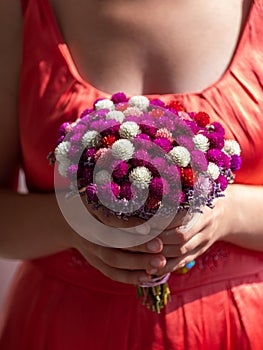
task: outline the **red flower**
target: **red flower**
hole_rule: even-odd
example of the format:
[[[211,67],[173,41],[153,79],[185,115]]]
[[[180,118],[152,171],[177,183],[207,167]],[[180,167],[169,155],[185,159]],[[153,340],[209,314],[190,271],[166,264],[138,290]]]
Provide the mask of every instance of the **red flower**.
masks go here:
[[[107,136],[103,137],[102,142],[103,146],[108,147],[112,146],[115,141],[116,141],[116,137],[112,135]]]
[[[181,174],[182,184],[185,186],[191,186],[189,187],[193,186],[194,182],[194,178],[193,171],[191,168],[182,168],[181,170]]]
[[[167,108],[176,112],[183,111],[185,111],[185,109],[181,103],[178,101],[174,100],[170,102],[167,106]]]
[[[157,209],[159,206],[159,201],[160,203],[159,199],[158,199],[154,197],[148,197],[146,202],[145,204],[146,208],[151,209]]]
[[[194,119],[200,127],[204,127],[208,125],[210,122],[210,117],[207,113],[203,112],[199,112],[194,115]]]
[[[156,108],[149,112],[150,116],[151,114],[154,118],[158,118],[164,115],[164,111]]]

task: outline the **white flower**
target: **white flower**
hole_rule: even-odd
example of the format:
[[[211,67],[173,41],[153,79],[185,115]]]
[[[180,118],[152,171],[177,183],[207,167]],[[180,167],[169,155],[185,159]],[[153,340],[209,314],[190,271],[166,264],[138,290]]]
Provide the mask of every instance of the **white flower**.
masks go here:
[[[131,140],[137,135],[141,132],[138,124],[132,121],[126,121],[128,122],[124,122],[120,127],[119,133],[121,137],[127,139]]]
[[[105,99],[101,100],[100,99],[97,103],[96,101],[95,108],[96,110],[105,109],[114,110],[115,108],[114,104],[111,100]]]
[[[169,154],[176,165],[180,167],[186,167],[189,165],[191,158],[190,152],[185,147],[181,146],[175,146],[169,153]]]
[[[63,177],[67,177],[67,175],[68,169],[71,164],[69,160],[64,160],[63,162],[59,163],[58,168],[58,170],[61,176]]]
[[[128,116],[136,116],[138,117],[142,115],[143,113],[139,108],[135,107],[128,107],[127,109],[122,112],[124,113],[125,117]]]
[[[198,134],[193,137],[194,144],[196,149],[202,151],[202,152],[206,152],[209,148],[210,144],[208,138],[205,136],[201,134]]]
[[[219,167],[215,164],[215,163],[209,162],[207,170],[207,173],[215,180],[219,177],[220,173]]]
[[[68,160],[67,155],[71,145],[69,141],[63,141],[56,147],[55,152],[55,156],[57,161],[62,163],[63,162]]]
[[[225,140],[224,149],[223,149],[225,153],[227,153],[229,156],[236,155],[240,156],[241,152],[240,146],[238,142],[234,140]]]
[[[132,170],[129,176],[129,180],[138,188],[143,189],[149,188],[148,187],[152,179],[152,176],[150,170],[143,166],[139,167],[137,167]]]
[[[150,102],[148,98],[144,96],[134,96],[130,98],[129,102],[129,106],[134,107],[136,107],[140,109],[140,110],[147,111],[147,109],[149,106]]]
[[[101,135],[96,131],[94,130],[90,130],[92,131],[87,131],[82,138],[82,143],[84,147],[89,147],[87,148],[96,147],[98,145],[101,139]]]
[[[108,112],[106,116],[106,120],[115,120],[120,123],[122,123],[125,117],[123,113],[120,111],[112,111]]]
[[[121,139],[116,141],[115,141],[113,145],[112,146],[112,154],[114,158],[123,160],[127,160],[131,158],[132,158],[134,151],[134,147],[132,143],[129,140],[125,139]]]
[[[98,172],[95,175],[95,184],[98,185],[102,185],[111,181],[112,179],[111,175],[108,171],[104,170],[102,170]]]

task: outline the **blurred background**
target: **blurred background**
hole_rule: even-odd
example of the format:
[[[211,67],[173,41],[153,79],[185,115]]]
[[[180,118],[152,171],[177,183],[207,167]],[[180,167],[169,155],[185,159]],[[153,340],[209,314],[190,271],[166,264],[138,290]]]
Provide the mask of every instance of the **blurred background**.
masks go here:
[[[11,281],[17,268],[19,264],[18,260],[0,259],[0,314],[1,312],[2,306]],[[24,172],[20,171],[18,192],[23,193],[27,193],[26,185],[25,183]]]

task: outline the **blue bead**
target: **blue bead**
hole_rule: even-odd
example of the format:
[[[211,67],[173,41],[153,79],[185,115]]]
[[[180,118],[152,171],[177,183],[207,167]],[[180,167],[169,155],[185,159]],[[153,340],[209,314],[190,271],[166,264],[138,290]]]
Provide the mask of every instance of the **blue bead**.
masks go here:
[[[189,263],[184,266],[188,269],[190,269],[195,265],[195,261],[194,260]]]

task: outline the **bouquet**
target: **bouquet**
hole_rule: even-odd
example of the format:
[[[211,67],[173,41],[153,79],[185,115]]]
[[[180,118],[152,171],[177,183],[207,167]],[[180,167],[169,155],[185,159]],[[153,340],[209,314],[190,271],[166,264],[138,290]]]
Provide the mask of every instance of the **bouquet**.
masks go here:
[[[186,212],[193,217],[195,213],[201,213],[203,205],[212,208],[214,199],[222,196],[229,183],[234,182],[234,172],[241,167],[240,146],[235,140],[225,140],[225,130],[219,122],[211,122],[209,114],[202,112],[186,112],[181,104],[176,101],[166,104],[158,99],[149,100],[146,96],[134,96],[129,98],[123,93],[116,93],[109,99],[100,99],[94,102],[93,108],[85,110],[77,121],[70,123],[65,123],[60,127],[58,143],[54,153],[50,153],[49,158],[53,164],[57,160],[60,175],[70,180],[68,195],[80,195],[85,202],[93,205],[94,209],[104,208],[105,215],[112,214],[122,220],[129,221],[129,217],[137,217],[144,220],[162,219],[166,228],[178,212]],[[151,282],[137,286],[137,294],[148,308],[159,313],[169,300],[168,275],[162,276],[152,276]],[[194,266],[194,261],[177,272],[185,273]]]

